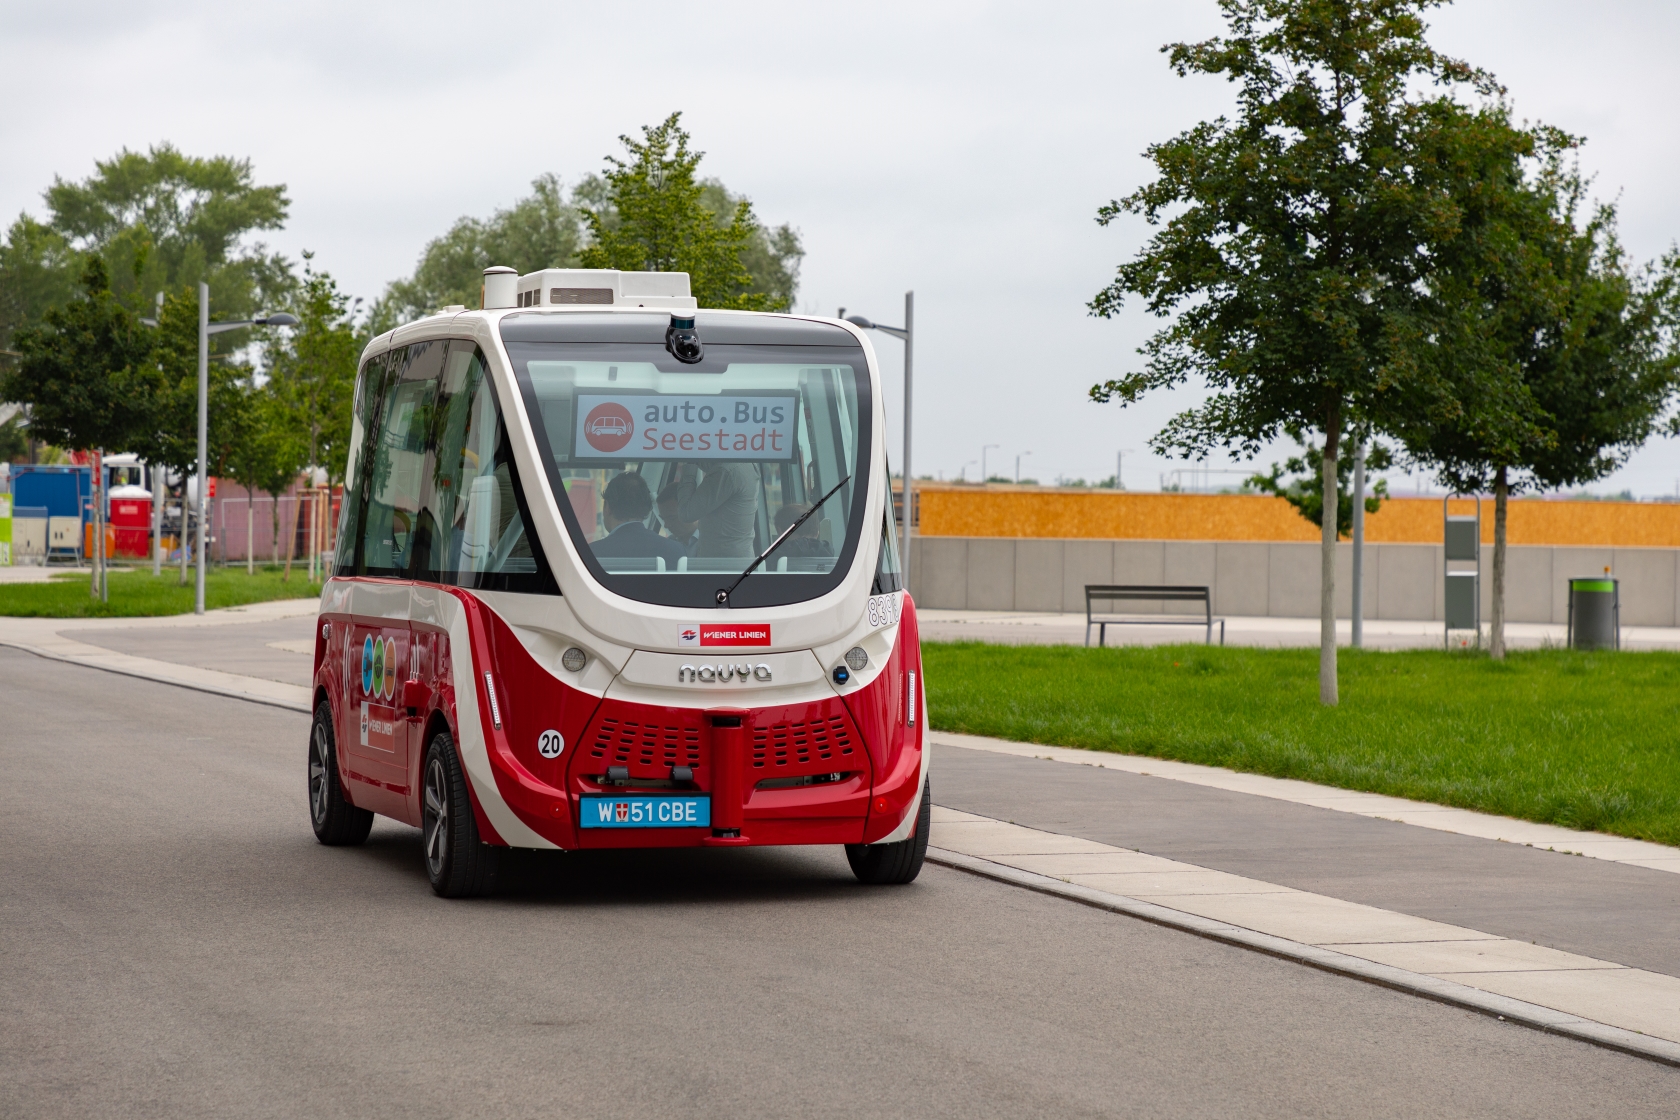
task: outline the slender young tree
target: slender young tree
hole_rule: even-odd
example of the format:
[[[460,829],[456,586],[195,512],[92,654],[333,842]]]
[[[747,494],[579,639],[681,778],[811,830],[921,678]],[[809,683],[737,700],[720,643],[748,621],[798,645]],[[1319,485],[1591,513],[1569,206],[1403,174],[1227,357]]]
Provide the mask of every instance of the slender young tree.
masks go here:
[[[1451,273],[1442,282],[1439,321],[1453,343],[1436,348],[1435,358],[1460,387],[1465,407],[1459,414],[1406,432],[1412,457],[1435,468],[1444,484],[1458,493],[1493,491],[1495,512],[1491,599],[1490,655],[1504,658],[1509,498],[1519,492],[1579,485],[1609,474],[1662,425],[1663,415],[1680,383],[1680,250],[1644,267],[1631,264],[1615,235],[1615,208],[1603,205],[1582,220],[1585,186],[1575,168],[1562,163],[1568,142],[1554,145],[1539,174],[1526,178],[1513,166],[1489,191],[1507,200],[1471,251],[1450,255]],[[1500,408],[1483,406],[1477,397],[1496,394]]]
[[[746,198],[738,199],[727,221],[720,220],[707,206],[707,186],[695,173],[704,153],[689,150],[689,134],[680,127],[680,113],[673,113],[658,126],[643,126],[643,140],[620,136],[630,158],[607,157],[603,203],[583,210],[591,241],[581,254],[582,267],[688,272],[694,296],[702,307],[760,310],[785,310],[786,302],[768,292],[756,291],[754,277],[744,261],[761,229]]]
[[[1439,409],[1443,392],[1420,362],[1420,301],[1439,246],[1456,234],[1454,154],[1500,124],[1451,100],[1456,87],[1490,99],[1498,90],[1487,75],[1437,53],[1425,42],[1422,14],[1439,0],[1220,0],[1229,33],[1222,38],[1165,48],[1176,73],[1222,76],[1236,89],[1236,114],[1204,122],[1147,150],[1158,178],[1099,211],[1099,224],[1138,214],[1159,231],[1089,306],[1098,316],[1113,316],[1128,296],[1138,296],[1153,314],[1174,320],[1143,347],[1144,369],[1093,387],[1092,399],[1130,404],[1148,392],[1200,380],[1212,391],[1206,402],[1175,417],[1151,442],[1158,452],[1200,459],[1217,446],[1251,455],[1290,426],[1322,435],[1321,616],[1320,699],[1338,703],[1334,586],[1338,463],[1343,430],[1353,414],[1383,431],[1397,414]]]

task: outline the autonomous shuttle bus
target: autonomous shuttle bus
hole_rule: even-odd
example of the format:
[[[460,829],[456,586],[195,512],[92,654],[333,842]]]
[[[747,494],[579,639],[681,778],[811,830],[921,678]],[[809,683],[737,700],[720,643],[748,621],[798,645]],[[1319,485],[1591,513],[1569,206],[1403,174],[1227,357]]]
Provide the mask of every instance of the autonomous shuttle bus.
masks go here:
[[[361,358],[338,551],[318,617],[308,780],[313,828],[323,844],[360,844],[377,813],[420,827],[429,881],[441,896],[465,896],[493,890],[500,849],[842,844],[859,880],[903,884],[919,874],[928,838],[930,801],[917,621],[900,574],[884,444],[879,375],[870,342],[847,322],[779,314],[697,310],[685,273],[487,269],[481,311],[452,307],[375,339]]]

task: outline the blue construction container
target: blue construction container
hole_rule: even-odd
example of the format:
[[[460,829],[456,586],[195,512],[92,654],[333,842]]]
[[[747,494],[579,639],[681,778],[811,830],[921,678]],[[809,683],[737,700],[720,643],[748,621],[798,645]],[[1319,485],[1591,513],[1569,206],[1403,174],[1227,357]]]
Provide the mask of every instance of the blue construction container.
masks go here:
[[[13,464],[11,468],[11,483],[14,505],[46,508],[48,517],[75,517],[85,520],[90,506],[91,486],[91,467],[84,466]]]

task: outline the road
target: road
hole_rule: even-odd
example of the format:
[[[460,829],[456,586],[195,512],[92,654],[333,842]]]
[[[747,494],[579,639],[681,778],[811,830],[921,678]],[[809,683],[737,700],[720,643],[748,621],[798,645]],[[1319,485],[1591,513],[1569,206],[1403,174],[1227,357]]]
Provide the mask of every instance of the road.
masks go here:
[[[909,888],[860,888],[835,849],[522,856],[496,900],[441,902],[426,888],[416,831],[382,821],[363,849],[324,849],[309,833],[304,793],[306,716],[0,651],[0,852],[0,1114],[9,1117],[660,1116],[1671,1116],[1680,1071],[932,865]]]

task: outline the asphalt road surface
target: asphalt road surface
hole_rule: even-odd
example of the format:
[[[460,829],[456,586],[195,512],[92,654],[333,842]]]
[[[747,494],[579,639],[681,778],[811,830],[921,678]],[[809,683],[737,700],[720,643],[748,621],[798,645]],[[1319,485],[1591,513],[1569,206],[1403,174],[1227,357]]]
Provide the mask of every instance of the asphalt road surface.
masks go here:
[[[836,849],[522,856],[498,899],[446,903],[428,891],[415,830],[382,821],[365,848],[335,850],[316,845],[307,822],[304,786],[306,716],[0,651],[0,1117],[401,1117],[1086,1116],[1672,1116],[1680,1071],[931,865],[909,888],[859,887]]]

